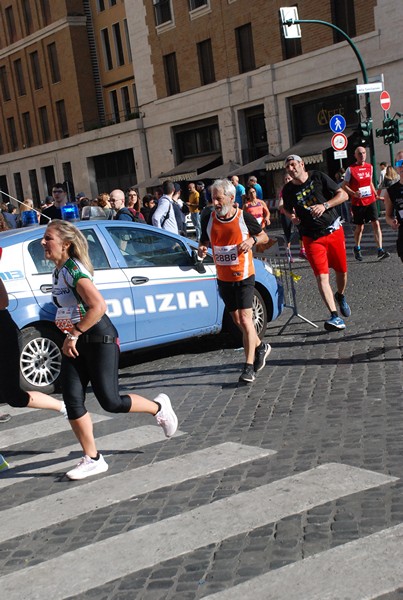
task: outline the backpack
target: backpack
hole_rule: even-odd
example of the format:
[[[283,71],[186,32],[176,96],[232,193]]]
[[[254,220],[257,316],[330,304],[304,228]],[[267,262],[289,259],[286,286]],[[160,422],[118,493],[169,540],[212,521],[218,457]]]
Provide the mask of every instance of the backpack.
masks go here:
[[[133,214],[128,208],[124,207],[120,209],[115,216],[115,220],[120,220],[117,218],[119,214],[123,214],[128,215],[130,216],[132,221],[135,222],[142,222],[142,221],[138,216]]]

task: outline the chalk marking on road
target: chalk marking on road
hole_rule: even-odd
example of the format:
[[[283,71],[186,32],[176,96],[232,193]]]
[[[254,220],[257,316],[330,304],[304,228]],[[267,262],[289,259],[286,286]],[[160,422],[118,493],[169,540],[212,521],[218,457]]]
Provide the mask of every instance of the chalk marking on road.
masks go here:
[[[267,598],[279,600],[338,600],[343,597],[352,600],[367,600],[374,599],[396,590],[403,585],[403,523],[363,538],[356,540],[317,554],[252,579],[227,590],[204,597],[204,600],[256,600],[256,598]]]
[[[0,531],[0,543],[18,536],[31,533],[38,530],[116,503],[127,500],[137,495],[148,493],[167,486],[176,485],[184,481],[204,476],[248,462],[276,454],[273,450],[254,447],[228,442],[178,457],[165,460],[110,476],[101,480],[91,481],[85,485],[74,486],[70,489],[2,511],[1,516],[3,525]]]
[[[153,524],[148,525],[86,546],[41,563],[4,576],[0,578],[0,588],[6,600],[23,600],[22,590],[29,590],[29,600],[60,600],[80,594],[114,580],[193,551],[199,548],[277,521],[288,516],[308,510],[318,505],[364,490],[394,482],[397,478],[341,464],[326,464],[305,472],[215,502]],[[135,548],[142,550],[132,555]]]
[[[10,463],[11,469],[1,473],[0,482],[0,490],[43,474],[59,473],[67,468],[76,464],[82,455],[78,442],[72,445],[58,449],[52,452],[29,457],[15,463],[11,458]],[[113,433],[95,439],[100,452],[105,456],[121,451],[129,451],[151,444],[166,441],[160,426],[155,425],[143,426]],[[175,437],[186,434],[184,432],[177,430]],[[51,462],[42,466],[38,465]],[[93,415],[96,423],[96,415]],[[73,452],[73,456],[68,455]],[[29,467],[24,469],[21,467]]]
[[[62,414],[55,412],[56,418],[51,418],[35,422],[30,424],[7,429],[1,433],[1,441],[2,449],[6,450],[7,447],[43,438],[47,438],[52,435],[61,433],[71,431],[71,427],[68,420],[64,418]],[[93,422],[98,422],[111,420],[111,416],[99,415],[93,414]]]

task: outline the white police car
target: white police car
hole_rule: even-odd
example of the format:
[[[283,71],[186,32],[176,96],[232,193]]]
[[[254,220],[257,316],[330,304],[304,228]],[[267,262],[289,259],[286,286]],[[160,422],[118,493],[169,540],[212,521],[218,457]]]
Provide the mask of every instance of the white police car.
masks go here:
[[[105,221],[83,221],[76,223],[88,241],[90,254],[95,270],[94,281],[107,303],[108,313],[118,330],[122,351],[141,349],[220,332],[226,319],[224,306],[218,294],[215,267],[211,256],[207,256],[202,263],[197,259],[197,244],[193,241],[140,223]],[[0,275],[8,291],[10,300],[9,310],[21,331],[21,380],[23,388],[47,392],[54,391],[60,373],[61,345],[64,337],[54,324],[55,309],[51,297],[51,275],[54,265],[45,259],[41,241],[45,227],[34,226],[0,233],[0,245],[3,249],[0,264]],[[259,336],[264,335],[268,321],[276,319],[282,310],[283,290],[268,268],[260,261],[256,261],[256,288],[254,302],[254,320]]]

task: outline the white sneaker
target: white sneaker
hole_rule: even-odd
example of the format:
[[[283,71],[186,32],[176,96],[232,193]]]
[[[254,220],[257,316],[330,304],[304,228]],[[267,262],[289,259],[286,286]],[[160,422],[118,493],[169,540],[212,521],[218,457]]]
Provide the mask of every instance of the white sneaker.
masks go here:
[[[67,410],[64,401],[61,401],[61,405],[60,412],[65,419],[68,419]]]
[[[93,460],[87,455],[83,456],[75,468],[66,473],[66,476],[71,480],[80,480],[88,477],[94,475],[108,471],[108,465],[104,459],[102,455],[100,455],[98,460]]]
[[[161,405],[161,409],[155,416],[157,422],[162,428],[167,438],[172,437],[176,431],[178,426],[178,420],[176,415],[171,405],[169,397],[165,394],[161,393],[153,400]]]

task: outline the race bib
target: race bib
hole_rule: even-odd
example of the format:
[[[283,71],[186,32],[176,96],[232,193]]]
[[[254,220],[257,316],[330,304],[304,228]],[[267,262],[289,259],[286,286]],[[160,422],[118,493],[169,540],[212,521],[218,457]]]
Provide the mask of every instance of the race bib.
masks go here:
[[[359,188],[359,192],[362,199],[363,198],[370,197],[372,195],[372,191],[371,186],[364,186]]]
[[[70,307],[66,307],[58,308],[57,310],[55,322],[56,326],[62,331],[71,331],[73,328],[75,323],[79,322],[81,319],[79,311],[75,305]]]
[[[237,245],[233,245],[229,246],[214,246],[214,256],[216,264],[224,266],[238,265],[239,261]]]

